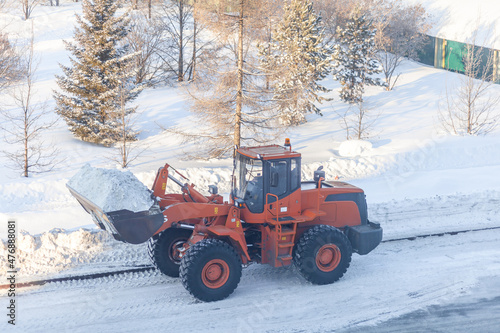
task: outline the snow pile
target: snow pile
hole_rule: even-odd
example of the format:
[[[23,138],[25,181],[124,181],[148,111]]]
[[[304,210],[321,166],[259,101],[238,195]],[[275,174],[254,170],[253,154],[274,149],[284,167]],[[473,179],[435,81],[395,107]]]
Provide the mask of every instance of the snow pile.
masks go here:
[[[136,246],[116,241],[109,233],[99,229],[89,230],[83,228],[73,231],[67,231],[63,229],[55,229],[36,236],[22,230],[18,235],[16,252],[20,281],[29,281],[56,276],[83,274],[90,272],[99,272],[111,270],[118,266],[118,269],[149,264],[145,245]],[[9,269],[7,259],[6,241],[0,241],[0,274],[4,276]]]
[[[372,149],[372,145],[370,142],[361,140],[348,140],[341,143],[339,149],[339,153],[341,156],[348,157],[352,157],[359,156],[368,151]]]
[[[142,183],[130,172],[110,169],[94,168],[87,164],[68,182],[69,186],[98,206],[105,212],[109,212],[124,209],[136,212],[147,210],[154,204],[154,200],[152,199],[150,190]]]
[[[44,276],[51,273],[55,273],[81,263],[90,261],[98,253],[103,251],[103,244],[102,235],[82,229],[69,233],[61,229],[55,229],[37,236],[33,236],[26,232],[21,231],[18,236],[16,253],[20,276],[33,279],[33,276]],[[0,268],[0,272],[5,275],[7,268],[6,261]]]

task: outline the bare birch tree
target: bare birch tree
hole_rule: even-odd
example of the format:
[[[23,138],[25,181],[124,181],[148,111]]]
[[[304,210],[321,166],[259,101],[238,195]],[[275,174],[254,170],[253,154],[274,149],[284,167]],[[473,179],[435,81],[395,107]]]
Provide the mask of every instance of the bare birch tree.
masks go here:
[[[313,6],[315,10],[322,18],[321,22],[325,33],[325,43],[329,44],[333,42],[337,34],[337,27],[344,27],[349,19],[352,11],[360,1],[358,0],[315,0]]]
[[[16,170],[21,170],[24,177],[29,177],[30,174],[50,171],[58,163],[57,158],[57,149],[51,146],[46,145],[41,138],[41,134],[54,126],[57,120],[50,120],[50,113],[45,104],[32,102],[35,94],[34,86],[36,79],[36,73],[37,65],[33,49],[34,43],[32,32],[32,36],[27,54],[23,64],[24,70],[19,85],[13,88],[12,96],[15,106],[14,108],[2,111],[5,122],[2,128],[5,133],[5,141],[14,147],[13,150],[3,152],[12,163],[12,168]]]
[[[43,1],[41,0],[17,0],[20,2],[23,15],[25,20],[28,20],[31,16],[32,13],[36,6],[40,4]]]
[[[140,147],[137,141],[137,135],[140,133],[134,129],[135,121],[135,115],[137,110],[137,106],[133,107],[127,107],[126,99],[128,92],[132,87],[127,87],[127,79],[125,76],[120,83],[118,97],[120,106],[117,110],[116,120],[120,123],[119,127],[120,129],[117,135],[114,146],[115,150],[115,156],[114,161],[119,163],[122,168],[126,168],[142,154],[148,147]]]
[[[386,90],[392,90],[398,80],[400,73],[395,74],[397,69],[405,58],[418,60],[418,53],[423,47],[427,33],[431,26],[429,22],[429,16],[422,5],[405,5],[402,0],[373,0],[369,7],[374,26],[377,30],[375,37],[375,46],[378,52],[374,55],[382,67],[382,72],[385,76]]]
[[[200,1],[194,0],[180,0],[178,1],[166,0],[160,6],[158,18],[161,33],[164,37],[162,42],[157,51],[158,56],[163,60],[164,69],[166,73],[171,73],[178,82],[193,80],[196,74],[196,67],[205,49],[211,45],[214,37],[209,37],[205,35],[203,40],[199,38],[205,28],[200,20],[201,13],[197,13]]]
[[[460,76],[458,84],[454,86],[446,86],[445,101],[440,105],[439,118],[444,128],[447,132],[458,135],[477,135],[486,134],[495,129],[498,123],[499,112],[497,107],[500,103],[500,96],[497,91],[494,91],[493,72],[493,52],[487,53],[487,49],[480,46],[476,46],[477,40],[477,29],[473,35],[462,54],[462,60],[464,67],[463,75]]]
[[[373,113],[373,108],[369,106],[365,100],[360,102],[349,106],[349,107],[343,114],[339,114],[340,118],[340,125],[345,131],[347,140],[355,139],[360,140],[368,139],[373,136],[372,129],[380,114]]]
[[[193,35],[187,36],[188,32],[186,31],[190,28],[188,25],[193,18],[193,8],[189,5],[187,0],[181,0],[177,1],[168,1],[164,2],[162,8],[164,12],[164,30],[173,38],[175,47],[177,59],[175,58],[176,68],[173,68],[179,82],[184,81],[184,71],[186,46]]]
[[[162,61],[157,53],[163,42],[161,30],[157,20],[147,20],[143,13],[139,12],[135,12],[131,14],[131,21],[130,30],[125,39],[129,46],[132,52],[137,54],[135,61],[135,77],[134,79],[136,84],[145,84],[149,86],[153,86],[160,80],[160,76]]]

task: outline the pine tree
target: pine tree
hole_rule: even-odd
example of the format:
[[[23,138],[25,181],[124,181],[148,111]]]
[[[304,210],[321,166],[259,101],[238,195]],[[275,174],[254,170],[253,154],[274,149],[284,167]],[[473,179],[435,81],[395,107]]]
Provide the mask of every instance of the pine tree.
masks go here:
[[[323,43],[324,33],[320,28],[321,17],[315,14],[311,0],[293,0],[285,5],[283,18],[273,33],[270,44],[261,46],[260,50],[263,57],[263,65],[272,76],[274,95],[274,99],[280,114],[281,121],[287,125],[297,125],[306,122],[305,114],[313,112],[320,114],[320,109],[314,104],[328,99],[318,94],[331,91],[318,83],[330,73],[330,58],[331,50]]]
[[[334,46],[333,58],[334,62],[333,77],[340,82],[342,86],[340,93],[340,98],[347,103],[354,104],[363,103],[364,85],[385,85],[378,79],[369,76],[381,72],[377,62],[373,57],[375,50],[374,38],[376,30],[372,28],[372,23],[366,20],[365,15],[361,14],[359,8],[353,12],[344,29],[338,28],[337,33],[339,36],[339,43]]]
[[[127,83],[133,75],[130,65],[136,55],[129,52],[127,45],[121,45],[121,42],[127,34],[129,21],[128,12],[118,17],[114,17],[119,4],[113,0],[86,0],[82,2],[83,10],[83,18],[77,15],[77,21],[78,25],[75,30],[74,43],[65,42],[66,48],[74,57],[70,58],[71,66],[61,66],[65,76],[56,76],[57,84],[68,95],[58,92],[54,92],[54,97],[57,103],[56,112],[65,119],[71,132],[82,140],[102,144],[107,146],[121,138],[120,125],[121,95],[123,91],[123,86],[127,86],[125,104],[136,98],[141,88]],[[127,108],[128,112],[134,112],[135,108]],[[129,135],[135,137],[134,132]]]

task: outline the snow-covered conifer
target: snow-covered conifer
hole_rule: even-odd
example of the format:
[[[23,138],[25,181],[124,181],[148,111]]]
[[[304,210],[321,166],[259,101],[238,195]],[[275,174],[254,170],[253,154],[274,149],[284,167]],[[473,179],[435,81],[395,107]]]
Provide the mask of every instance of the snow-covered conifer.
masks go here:
[[[311,0],[293,0],[285,5],[283,18],[273,33],[270,44],[261,46],[261,52],[263,65],[272,76],[274,97],[282,122],[287,125],[296,125],[306,122],[305,114],[312,112],[322,114],[314,102],[321,102],[327,99],[319,94],[330,91],[317,82],[326,77],[330,71],[330,57],[331,51],[323,42],[323,32],[320,28],[321,17],[315,14]]]
[[[123,89],[127,86],[126,103],[136,98],[140,91],[140,87],[133,86],[130,79],[133,75],[130,65],[135,55],[129,52],[128,47],[121,42],[127,34],[129,21],[128,12],[120,16],[114,17],[118,7],[118,2],[111,0],[84,0],[82,4],[83,8],[83,18],[77,14],[77,21],[78,25],[75,29],[74,42],[65,42],[66,49],[71,52],[71,66],[61,66],[64,76],[56,76],[57,83],[63,92],[55,92],[54,97],[57,103],[56,112],[65,119],[72,133],[83,140],[105,145],[109,145],[122,137],[120,119]],[[134,112],[135,108],[127,108],[128,112]],[[135,136],[134,132],[129,135]]]
[[[340,82],[342,86],[340,93],[340,98],[344,101],[352,104],[363,103],[364,85],[385,85],[378,79],[369,76],[381,72],[378,62],[373,57],[375,47],[374,38],[376,30],[372,28],[372,24],[358,9],[353,12],[344,29],[338,28],[339,43],[334,46],[333,58],[334,62],[333,77]]]

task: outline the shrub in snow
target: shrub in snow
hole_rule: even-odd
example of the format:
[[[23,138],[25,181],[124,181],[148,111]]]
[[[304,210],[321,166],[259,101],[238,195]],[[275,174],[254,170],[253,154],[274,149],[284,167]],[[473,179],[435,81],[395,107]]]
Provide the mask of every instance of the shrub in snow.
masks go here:
[[[99,207],[105,212],[109,212],[124,209],[136,212],[147,210],[155,203],[151,195],[151,191],[142,183],[129,171],[123,171],[110,169],[94,168],[87,164],[74,176],[69,180],[68,185],[80,194],[85,197]]]

